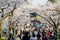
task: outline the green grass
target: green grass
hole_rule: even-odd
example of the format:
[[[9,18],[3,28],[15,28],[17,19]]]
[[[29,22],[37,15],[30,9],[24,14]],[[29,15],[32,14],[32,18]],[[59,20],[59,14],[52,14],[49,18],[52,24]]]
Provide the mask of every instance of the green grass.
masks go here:
[[[7,37],[1,37],[0,40],[7,40]]]

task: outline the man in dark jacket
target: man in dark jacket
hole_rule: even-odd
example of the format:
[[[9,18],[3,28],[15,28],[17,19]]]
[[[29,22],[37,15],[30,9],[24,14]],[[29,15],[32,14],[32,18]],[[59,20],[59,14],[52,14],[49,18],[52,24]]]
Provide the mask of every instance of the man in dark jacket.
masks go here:
[[[28,36],[28,32],[25,32],[24,36],[23,36],[22,40],[29,40],[31,38]]]
[[[13,34],[9,34],[9,36],[8,40],[14,40],[13,36],[11,35]]]

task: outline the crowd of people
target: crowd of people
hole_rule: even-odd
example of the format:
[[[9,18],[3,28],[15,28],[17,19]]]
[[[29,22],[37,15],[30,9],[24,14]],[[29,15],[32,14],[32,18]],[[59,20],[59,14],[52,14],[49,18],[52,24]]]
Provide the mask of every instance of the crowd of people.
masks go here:
[[[22,32],[21,28],[16,37],[16,38],[12,36],[14,35],[10,34],[9,33],[9,37],[8,40],[57,40],[57,36],[54,32],[49,30],[50,29],[45,29],[45,28],[41,30],[42,29],[37,28],[39,29],[35,28],[32,28],[28,30],[26,29],[25,28]]]

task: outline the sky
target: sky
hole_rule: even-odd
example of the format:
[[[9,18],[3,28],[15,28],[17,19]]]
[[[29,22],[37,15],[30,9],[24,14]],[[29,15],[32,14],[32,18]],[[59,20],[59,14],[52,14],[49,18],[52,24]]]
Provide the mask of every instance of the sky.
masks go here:
[[[32,3],[36,5],[39,4],[43,5],[49,0],[32,0]]]
[[[46,4],[48,0],[31,0],[31,3],[33,7],[38,7],[40,5],[45,5]]]
[[[31,5],[30,4],[29,8],[39,8],[40,5],[45,5],[46,4],[48,0],[27,0]]]

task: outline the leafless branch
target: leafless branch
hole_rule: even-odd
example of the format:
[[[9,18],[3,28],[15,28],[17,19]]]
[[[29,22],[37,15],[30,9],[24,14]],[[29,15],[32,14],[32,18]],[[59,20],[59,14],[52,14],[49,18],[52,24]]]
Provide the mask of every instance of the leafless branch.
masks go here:
[[[57,27],[56,23],[54,21],[51,17],[46,14],[45,14],[50,20],[53,24],[56,28]]]
[[[38,15],[47,21],[52,27],[53,25],[49,20],[44,17],[40,15]]]

